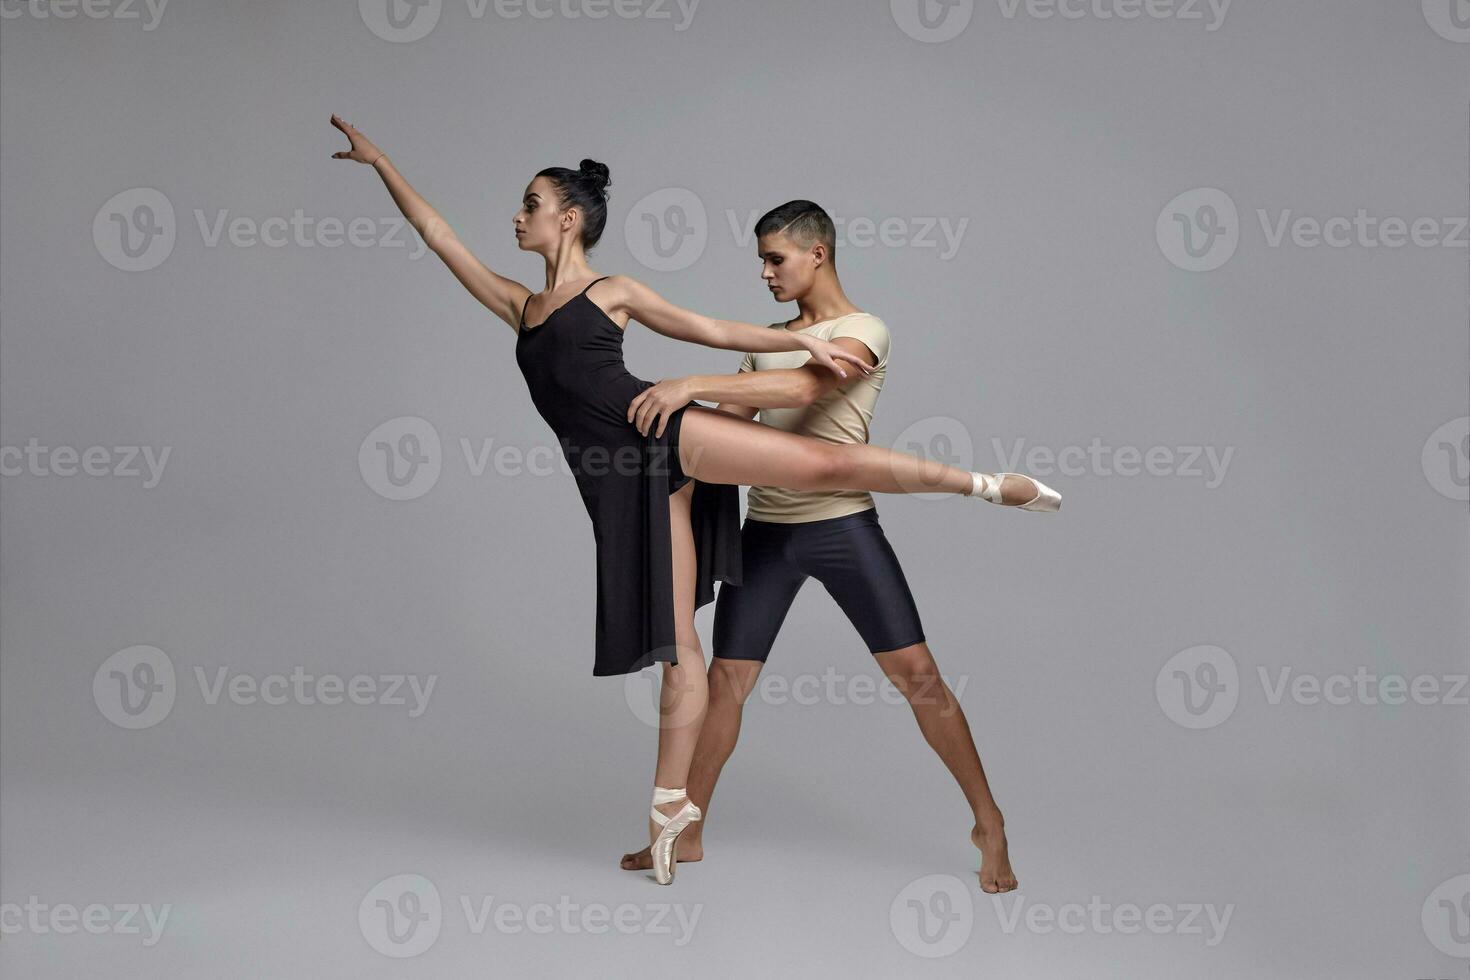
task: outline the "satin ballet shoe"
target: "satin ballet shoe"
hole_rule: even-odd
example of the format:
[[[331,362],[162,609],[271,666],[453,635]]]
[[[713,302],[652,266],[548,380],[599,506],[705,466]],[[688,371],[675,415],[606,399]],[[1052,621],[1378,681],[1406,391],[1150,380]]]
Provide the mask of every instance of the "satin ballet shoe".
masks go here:
[[[1058,512],[1061,502],[1061,494],[1037,480],[1023,474],[1003,472],[998,474],[988,474],[972,471],[973,485],[972,495],[1002,506],[1016,506],[1024,510],[1042,512]],[[1001,487],[1006,476],[1014,476],[1026,480],[1035,486],[1037,491],[1034,497],[1022,504],[1007,504],[1003,501]]]
[[[702,815],[698,807],[688,800],[685,788],[669,789],[655,786],[650,816],[661,828],[650,849],[655,879],[660,884],[666,885],[671,883],[674,877],[676,864],[674,850],[677,839],[690,823],[700,820]],[[684,806],[672,816],[666,815],[657,809],[658,805],[676,802],[682,799],[686,801]]]

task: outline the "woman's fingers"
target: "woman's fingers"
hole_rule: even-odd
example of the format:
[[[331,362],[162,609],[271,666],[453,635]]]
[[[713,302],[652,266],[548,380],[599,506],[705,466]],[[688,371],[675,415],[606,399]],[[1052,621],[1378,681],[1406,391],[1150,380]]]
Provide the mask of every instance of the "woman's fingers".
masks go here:
[[[356,141],[350,131],[350,124],[347,124],[334,113],[331,117],[331,121],[334,126],[347,135],[352,148],[347,151],[340,151],[333,154],[333,159],[343,159],[354,160],[359,159],[353,155],[357,151]]]
[[[834,344],[834,349],[830,352],[833,358],[842,360],[850,363],[858,367],[866,373],[873,369],[861,356]]]
[[[847,377],[846,371],[829,355],[824,352],[817,357],[822,365],[837,372],[842,377]]]

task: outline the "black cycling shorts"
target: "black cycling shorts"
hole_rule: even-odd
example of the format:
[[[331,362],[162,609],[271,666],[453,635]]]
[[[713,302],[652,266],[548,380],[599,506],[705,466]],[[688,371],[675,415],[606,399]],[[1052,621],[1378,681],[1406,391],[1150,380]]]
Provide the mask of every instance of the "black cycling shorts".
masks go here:
[[[802,523],[769,522],[746,518],[742,529],[743,585],[721,584],[716,603],[713,639],[713,657],[765,661],[795,596],[809,576],[820,581],[849,618],[872,653],[879,654],[925,641],[918,611],[897,558],[878,521],[875,507],[853,514]]]

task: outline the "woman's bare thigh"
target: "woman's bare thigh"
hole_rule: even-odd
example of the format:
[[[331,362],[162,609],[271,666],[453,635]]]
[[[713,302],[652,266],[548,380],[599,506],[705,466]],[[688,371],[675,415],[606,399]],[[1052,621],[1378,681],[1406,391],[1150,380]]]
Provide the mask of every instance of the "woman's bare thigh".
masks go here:
[[[697,569],[695,548],[691,524],[691,502],[695,481],[691,480],[669,497],[670,533],[672,546],[676,643],[680,646],[677,654],[682,664],[686,650],[699,651],[698,637],[694,626],[696,573]]]
[[[844,464],[844,459],[831,444],[795,434],[725,412],[696,405],[688,405],[681,422],[679,444],[680,461],[685,472],[706,483],[770,486],[778,486],[796,490],[829,488],[836,469]]]

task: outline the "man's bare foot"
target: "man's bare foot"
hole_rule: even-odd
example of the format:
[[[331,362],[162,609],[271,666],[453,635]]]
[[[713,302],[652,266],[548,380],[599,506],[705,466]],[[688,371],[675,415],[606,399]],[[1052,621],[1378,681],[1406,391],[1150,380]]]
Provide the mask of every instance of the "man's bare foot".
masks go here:
[[[1019,884],[1009,862],[1007,841],[1003,826],[983,832],[978,825],[972,829],[971,840],[975,847],[981,851],[982,859],[979,875],[982,892],[993,894],[1015,890]]]
[[[674,847],[675,864],[696,862],[702,859],[702,822],[693,822],[679,835]],[[652,870],[651,843],[658,835],[662,828],[650,818],[648,822],[650,846],[639,852],[625,854],[620,861],[620,867],[625,870]],[[688,800],[686,796],[683,800],[656,806],[657,810],[667,816],[672,816],[680,810]]]
[[[702,842],[691,827],[683,832],[676,842],[674,855],[676,863],[690,863],[702,860]],[[624,870],[650,870],[652,866],[650,848],[646,847],[639,852],[626,854],[621,858],[620,867]]]

